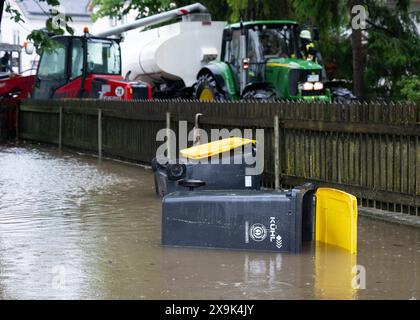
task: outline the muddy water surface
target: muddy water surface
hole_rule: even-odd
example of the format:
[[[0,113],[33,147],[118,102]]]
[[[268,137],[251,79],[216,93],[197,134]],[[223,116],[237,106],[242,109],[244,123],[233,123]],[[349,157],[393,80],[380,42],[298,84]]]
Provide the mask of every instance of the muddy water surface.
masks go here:
[[[55,148],[24,146],[0,146],[0,299],[142,299],[357,299],[378,298],[420,299],[420,229],[380,222],[361,217],[359,221],[359,254],[355,257],[332,247],[306,245],[303,253],[299,255],[219,250],[165,248],[160,245],[161,204],[154,193],[152,172],[141,167],[112,161],[102,161],[74,153],[58,153]],[[352,268],[355,264],[363,266],[359,275],[366,274],[366,289],[354,290]]]

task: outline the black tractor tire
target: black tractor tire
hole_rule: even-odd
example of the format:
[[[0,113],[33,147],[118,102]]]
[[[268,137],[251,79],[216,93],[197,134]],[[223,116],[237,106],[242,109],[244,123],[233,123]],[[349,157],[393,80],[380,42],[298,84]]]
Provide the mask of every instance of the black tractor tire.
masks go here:
[[[200,76],[199,77],[197,82],[194,88],[194,92],[193,94],[194,98],[201,101],[205,101],[209,102],[214,101],[226,101],[227,99],[226,93],[219,89],[216,82],[215,78],[210,74],[207,73]]]
[[[245,92],[242,97],[242,100],[247,101],[267,101],[272,102],[277,100],[277,96],[276,93],[269,89],[257,89],[253,90],[250,90]]]

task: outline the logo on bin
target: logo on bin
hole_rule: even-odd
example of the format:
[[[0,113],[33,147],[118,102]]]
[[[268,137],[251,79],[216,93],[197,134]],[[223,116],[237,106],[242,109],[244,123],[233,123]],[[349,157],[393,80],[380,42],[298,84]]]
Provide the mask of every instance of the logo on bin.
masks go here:
[[[259,223],[254,223],[250,228],[250,236],[254,241],[259,242],[263,241],[267,236],[267,230],[265,226],[263,224]]]
[[[280,249],[281,248],[283,244],[282,237],[279,235],[277,235],[276,240],[276,247]]]

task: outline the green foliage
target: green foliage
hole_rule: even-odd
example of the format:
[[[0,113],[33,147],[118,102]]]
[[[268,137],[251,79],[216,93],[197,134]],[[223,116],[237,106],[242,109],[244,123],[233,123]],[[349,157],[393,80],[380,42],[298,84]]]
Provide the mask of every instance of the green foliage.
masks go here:
[[[120,18],[125,15],[132,10],[136,9],[139,13],[138,18],[159,13],[168,10],[171,6],[171,0],[151,0],[129,1],[129,2],[117,0],[93,0],[92,4],[98,8],[97,12],[92,16],[95,21],[99,18],[107,16]]]
[[[231,14],[226,19],[232,22],[236,22],[241,19],[245,21],[248,20],[255,20],[278,19],[285,19],[290,18],[291,14],[291,10],[290,5],[288,0],[226,0],[231,10]]]
[[[197,1],[185,0],[176,0],[171,2],[176,3],[176,7],[184,6],[195,2],[199,2],[205,6],[211,14],[213,20],[224,21],[228,21],[230,16],[232,12],[232,10],[228,3],[228,0],[201,0]]]
[[[321,52],[326,70],[329,78],[332,79],[352,79],[352,49],[349,37],[334,31],[331,31],[327,33],[323,32],[320,39],[317,43],[317,50]]]
[[[194,1],[188,0],[133,0],[128,2],[117,0],[93,0],[92,4],[96,6],[97,10],[92,16],[95,21],[99,18],[108,16],[120,18],[132,10],[137,10],[139,13],[137,18],[148,16],[169,10],[175,8],[188,5],[194,3]],[[207,7],[215,20],[226,20],[229,14],[229,7],[226,0],[203,0],[199,2]]]
[[[28,40],[34,43],[36,50],[38,54],[42,54],[42,52],[50,52],[54,51],[57,47],[57,42],[51,39],[50,36],[46,30],[33,30],[28,37]]]
[[[347,1],[343,0],[337,0],[333,1],[329,0],[319,0],[315,1],[311,0],[290,0],[296,19],[301,23],[316,25],[320,30],[323,35],[328,33],[333,30],[338,33],[340,27],[348,23],[350,14],[347,7]]]
[[[6,4],[5,11],[11,15],[11,19],[15,22],[17,23],[22,22],[24,22],[21,15],[19,11],[11,7],[10,3],[7,2]]]
[[[375,95],[377,94],[395,97],[399,95],[398,81],[405,75],[416,75],[420,74],[420,38],[414,22],[419,18],[415,15],[409,15],[408,10],[409,1],[405,0],[399,0],[396,9],[390,9],[374,1],[368,1],[369,14],[366,53],[366,63],[365,82],[369,85],[370,93]]]
[[[397,84],[400,89],[400,91],[401,97],[409,101],[420,103],[420,77],[416,75],[414,75],[410,77],[406,76],[403,76],[402,78]]]

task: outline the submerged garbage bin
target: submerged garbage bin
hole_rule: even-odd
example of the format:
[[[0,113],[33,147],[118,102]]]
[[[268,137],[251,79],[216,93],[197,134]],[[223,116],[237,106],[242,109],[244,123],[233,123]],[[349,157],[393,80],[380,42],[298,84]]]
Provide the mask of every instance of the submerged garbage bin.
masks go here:
[[[192,147],[181,151],[181,155],[186,159],[186,163],[182,163],[178,160],[170,161],[164,164],[160,164],[156,158],[152,160],[152,167],[155,177],[155,189],[157,194],[161,196],[177,191],[186,191],[188,190],[178,182],[182,180],[199,180],[204,182],[203,186],[196,187],[200,190],[223,190],[232,189],[239,190],[243,189],[256,190],[260,190],[261,175],[247,175],[246,169],[255,166],[252,162],[256,154],[255,145],[244,153],[242,147],[249,144],[256,144],[253,140],[234,137],[230,138]],[[211,157],[219,157],[217,163],[211,163]]]
[[[312,228],[301,227],[308,224],[306,220],[313,221],[313,186],[309,184],[304,186],[290,190],[276,191],[256,191],[248,190],[176,192],[165,196],[163,200],[162,221],[162,244],[170,246],[204,247],[215,248],[246,249],[297,253],[301,251],[302,239],[312,239]]]

